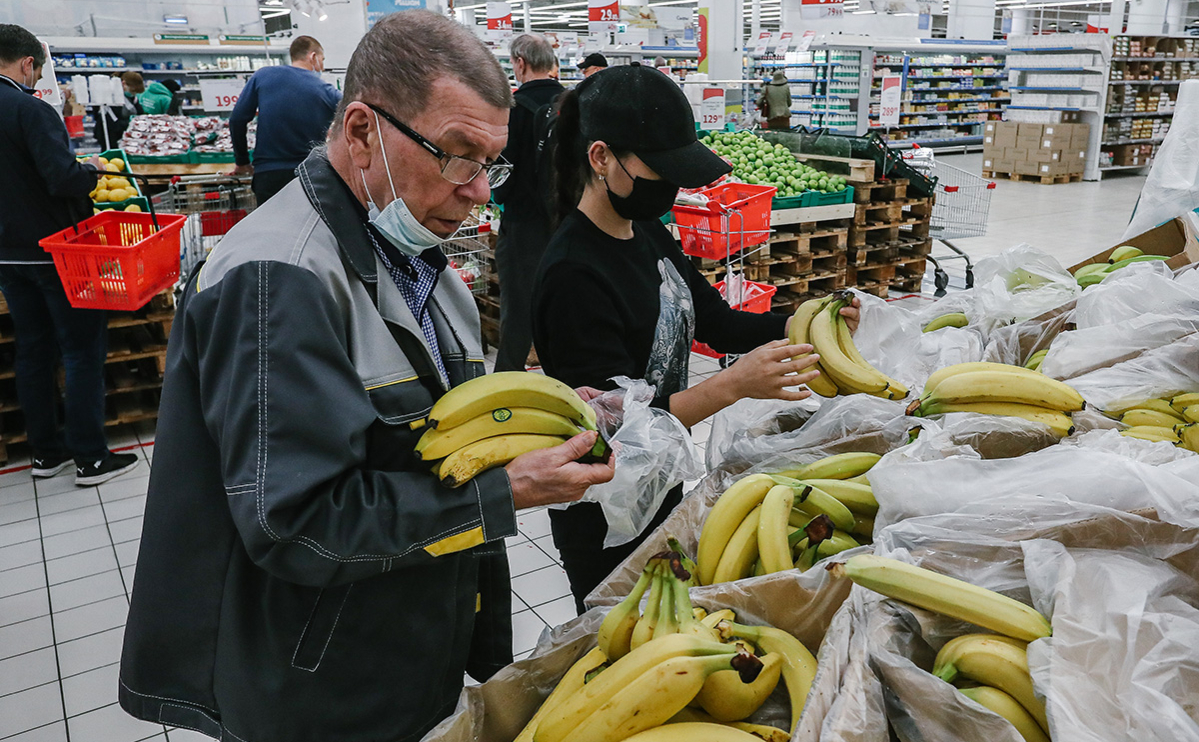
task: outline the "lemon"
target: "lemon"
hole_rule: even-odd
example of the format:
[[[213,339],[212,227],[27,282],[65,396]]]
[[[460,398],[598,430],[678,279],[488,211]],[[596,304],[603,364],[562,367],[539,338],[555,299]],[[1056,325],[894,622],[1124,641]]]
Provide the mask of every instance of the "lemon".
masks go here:
[[[101,212],[99,209],[93,208],[93,215],[97,215],[101,213]]]
[[[117,167],[111,163],[103,164],[104,170],[111,172],[117,172],[119,171]]]
[[[111,161],[106,158],[101,156],[98,160],[101,166],[105,166],[109,164],[110,162]]]
[[[142,211],[139,205],[135,204],[131,204],[124,209],[125,212],[130,212],[139,213]]]
[[[94,200],[98,203],[108,202],[110,199],[110,192],[106,189],[101,189],[96,192]]]
[[[125,170],[125,165],[124,161],[120,158],[114,158],[109,160],[108,164],[115,166],[118,172]]]

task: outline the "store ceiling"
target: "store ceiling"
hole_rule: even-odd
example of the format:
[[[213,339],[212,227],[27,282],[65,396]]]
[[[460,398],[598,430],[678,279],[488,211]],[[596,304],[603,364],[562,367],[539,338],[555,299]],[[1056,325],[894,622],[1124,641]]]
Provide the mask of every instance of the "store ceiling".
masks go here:
[[[549,31],[556,28],[577,30],[586,26],[588,0],[509,0],[512,7],[515,24],[520,28],[526,7],[528,8],[533,27]],[[780,19],[781,0],[761,0],[761,18],[765,26],[777,25]],[[699,0],[653,0],[647,4],[651,7],[697,8]],[[458,0],[455,4],[455,9],[472,9],[481,14],[485,11],[485,1]],[[752,4],[749,0],[742,0],[747,24]]]

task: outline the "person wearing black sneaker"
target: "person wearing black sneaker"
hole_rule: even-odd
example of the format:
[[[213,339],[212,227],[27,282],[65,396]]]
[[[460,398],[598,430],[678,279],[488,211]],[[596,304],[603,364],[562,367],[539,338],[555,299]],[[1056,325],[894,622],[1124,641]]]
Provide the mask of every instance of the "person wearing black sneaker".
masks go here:
[[[104,435],[104,369],[107,317],[103,311],[71,308],[49,254],[39,246],[38,240],[74,224],[92,214],[87,194],[95,187],[97,160],[80,164],[72,154],[65,126],[55,109],[31,95],[47,56],[34,34],[19,26],[0,23],[0,161],[5,162],[6,176],[0,183],[0,287],[15,327],[15,384],[33,454],[32,476],[53,477],[76,463],[76,485],[87,486],[106,481],[137,466],[137,456],[109,452]],[[59,356],[65,369],[65,431],[58,416],[59,393],[54,379]]]

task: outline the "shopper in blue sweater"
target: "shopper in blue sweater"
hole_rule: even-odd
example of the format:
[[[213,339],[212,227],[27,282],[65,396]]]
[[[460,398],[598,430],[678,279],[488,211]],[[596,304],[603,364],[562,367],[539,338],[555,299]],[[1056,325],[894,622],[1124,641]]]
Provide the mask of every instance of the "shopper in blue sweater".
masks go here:
[[[315,146],[323,143],[341,97],[340,92],[322,80],[319,74],[324,68],[324,52],[319,42],[311,36],[298,36],[289,47],[291,65],[266,67],[256,72],[246,84],[230,117],[230,129],[236,164],[230,175],[253,175],[252,188],[260,205],[280,190],[295,177],[294,170]],[[257,136],[252,165],[247,144],[247,125],[258,114]]]

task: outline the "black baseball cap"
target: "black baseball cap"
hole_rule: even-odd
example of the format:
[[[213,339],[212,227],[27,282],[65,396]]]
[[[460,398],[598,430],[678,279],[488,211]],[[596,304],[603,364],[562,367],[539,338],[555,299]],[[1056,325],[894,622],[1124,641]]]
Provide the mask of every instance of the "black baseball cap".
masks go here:
[[[582,70],[588,67],[595,66],[604,68],[608,67],[608,62],[602,54],[598,53],[589,53],[578,65],[577,69]]]
[[[635,63],[607,69],[589,77],[577,86],[580,110],[581,133],[587,141],[602,141],[614,149],[633,152],[663,179],[683,188],[698,188],[709,184],[733,170],[730,165],[697,140],[691,105],[677,83],[658,70]]]

